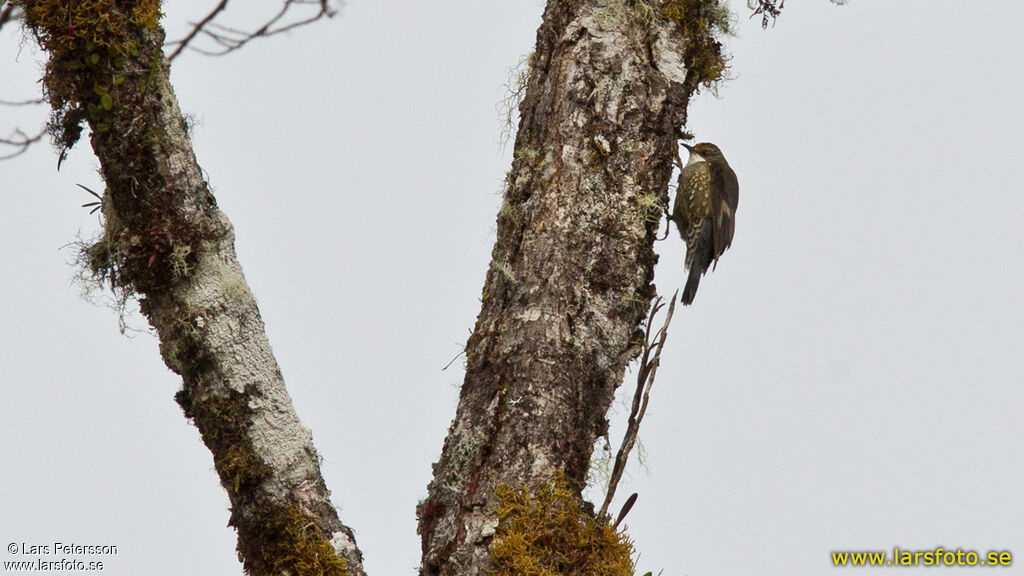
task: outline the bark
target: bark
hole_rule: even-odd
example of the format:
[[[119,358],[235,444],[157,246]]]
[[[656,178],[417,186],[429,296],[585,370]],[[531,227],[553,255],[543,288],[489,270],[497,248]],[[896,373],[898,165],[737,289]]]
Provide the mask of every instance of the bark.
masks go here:
[[[425,499],[418,508],[423,575],[483,574],[492,568],[488,553],[498,524],[493,496],[499,485],[540,485],[562,470],[578,494],[584,486],[594,441],[607,432],[606,413],[627,364],[640,351],[642,321],[655,293],[653,274],[657,257],[653,247],[688,101],[700,84],[716,81],[724,68],[720,48],[703,16],[721,8],[715,0],[675,0],[647,3],[640,0],[549,0],[538,35],[525,96],[520,106],[520,124],[477,324],[466,345],[466,373],[457,410]]]
[[[183,385],[176,398],[213,454],[215,467],[231,501],[231,523],[238,531],[238,552],[248,574],[312,573],[337,574],[346,563],[349,575],[362,575],[361,555],[350,529],[341,523],[323,479],[310,432],[298,419],[268,342],[260,314],[234,253],[232,225],[219,209],[197,162],[168,77],[169,66],[161,50],[164,34],[158,23],[159,5],[152,0],[99,0],[85,4],[63,0],[22,1],[28,24],[50,57],[43,83],[54,110],[53,128],[56,141],[66,148],[74,144],[84,120],[90,125],[92,144],[107,186],[103,196],[104,234],[97,243],[83,248],[83,257],[92,273],[122,295],[138,297],[141,309],[159,336],[161,354],[167,366],[182,377]]]

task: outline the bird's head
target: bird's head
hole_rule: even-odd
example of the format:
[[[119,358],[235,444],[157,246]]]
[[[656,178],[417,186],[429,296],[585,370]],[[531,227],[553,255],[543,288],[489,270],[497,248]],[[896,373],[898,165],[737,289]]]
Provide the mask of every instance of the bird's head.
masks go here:
[[[703,160],[709,160],[715,158],[722,158],[723,155],[720,149],[715,145],[709,142],[702,142],[692,146],[685,143],[681,144],[690,152],[691,156],[695,155],[699,156]]]

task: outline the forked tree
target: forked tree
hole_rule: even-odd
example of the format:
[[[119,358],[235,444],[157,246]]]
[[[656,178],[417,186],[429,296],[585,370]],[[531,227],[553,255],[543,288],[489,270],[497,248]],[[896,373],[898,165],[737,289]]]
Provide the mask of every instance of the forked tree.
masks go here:
[[[657,237],[691,97],[722,80],[727,66],[722,44],[732,17],[722,0],[549,0],[525,74],[511,169],[508,173],[478,319],[465,348],[466,371],[457,410],[425,500],[417,508],[424,575],[563,573],[630,574],[630,544],[607,515],[607,502],[596,512],[581,499],[595,441],[608,433],[607,413],[628,364],[639,356],[650,377],[665,330],[652,331]],[[171,57],[199,36],[226,52],[292,25],[276,20],[248,34],[211,23],[228,3],[224,0],[179,44],[166,47],[159,0],[14,0],[0,7],[0,25],[20,19],[49,56],[42,85],[52,113],[48,131],[63,157],[86,128],[106,185],[97,203],[102,215],[103,235],[80,253],[92,277],[123,299],[133,298],[159,337],[162,360],[183,379],[176,399],[212,453],[221,484],[228,493],[240,556],[249,574],[363,574],[361,555],[351,530],[343,524],[329,498],[311,436],[295,412],[234,249],[233,226],[218,206],[194,155],[186,126],[168,78]],[[768,23],[782,3],[760,0],[750,7]],[[313,20],[330,12],[325,2],[305,2],[320,10]],[[304,2],[286,1],[284,11]]]

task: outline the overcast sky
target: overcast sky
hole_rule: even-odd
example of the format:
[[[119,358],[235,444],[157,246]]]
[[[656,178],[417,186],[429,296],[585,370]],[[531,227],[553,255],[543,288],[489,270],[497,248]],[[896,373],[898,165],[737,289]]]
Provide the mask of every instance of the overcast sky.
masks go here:
[[[639,552],[638,571],[672,576],[821,575],[830,571],[830,550],[952,549],[1024,551],[1024,304],[1024,199],[1020,159],[1024,151],[1024,4],[1016,0],[853,0],[841,8],[822,0],[790,1],[773,30],[746,18],[745,1],[737,1],[738,37],[727,40],[734,79],[690,105],[690,131],[721,146],[742,183],[733,247],[703,282],[694,306],[677,312],[642,432],[648,469],[633,468],[619,495],[641,494],[627,522]],[[175,62],[172,78],[182,109],[197,118],[194,147],[220,204],[236,226],[238,251],[299,414],[313,432],[333,500],[357,535],[370,575],[412,575],[420,557],[414,516],[456,405],[462,366],[440,370],[461,349],[476,316],[511,148],[499,146],[507,71],[530,52],[544,6],[537,0],[349,0],[336,18],[216,60],[188,53]],[[95,159],[84,141],[57,173],[55,153],[46,144],[0,166],[0,271],[4,295],[0,302],[0,544],[117,544],[119,556],[103,558],[109,575],[241,574],[225,495],[197,433],[172,399],[181,382],[161,364],[155,339],[137,313],[126,320],[136,330],[122,337],[115,312],[81,299],[67,243],[99,232],[79,183],[101,190]],[[0,100],[36,95],[41,55],[9,25],[0,34]],[[683,284],[683,244],[674,233],[658,245],[657,289],[668,295]],[[45,121],[45,109],[0,111],[0,135]],[[176,32],[213,2],[167,2],[167,26]],[[1022,574],[1023,557],[999,574]],[[905,574],[907,569],[873,569],[870,574]]]

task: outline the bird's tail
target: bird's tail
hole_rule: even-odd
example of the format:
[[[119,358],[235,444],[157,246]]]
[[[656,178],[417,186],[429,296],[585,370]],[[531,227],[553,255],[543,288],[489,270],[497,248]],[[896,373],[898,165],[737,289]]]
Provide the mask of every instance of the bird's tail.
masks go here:
[[[701,267],[699,265],[695,265],[690,268],[688,278],[681,297],[681,302],[685,305],[690,305],[693,301],[698,288],[702,273]]]
[[[684,305],[690,305],[695,297],[702,275],[706,272],[714,257],[714,252],[712,236],[712,222],[709,217],[703,225],[699,239],[694,247],[696,253],[691,264],[681,300]]]

